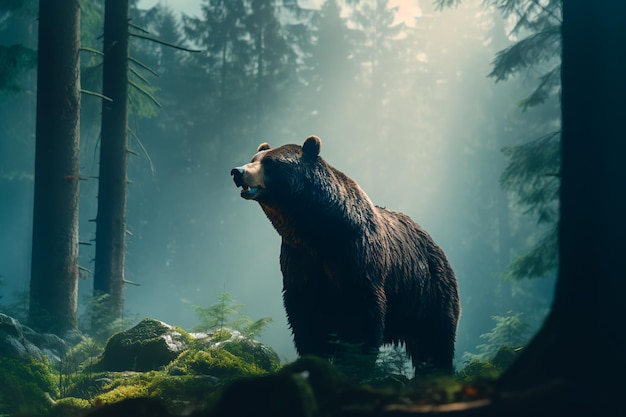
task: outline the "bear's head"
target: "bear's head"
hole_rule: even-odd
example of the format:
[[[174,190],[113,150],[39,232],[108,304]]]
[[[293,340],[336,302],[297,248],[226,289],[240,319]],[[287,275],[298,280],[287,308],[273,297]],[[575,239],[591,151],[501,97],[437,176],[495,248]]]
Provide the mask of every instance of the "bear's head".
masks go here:
[[[321,159],[319,155],[321,148],[321,139],[316,136],[310,136],[304,142],[302,146],[296,145],[285,145],[272,149],[268,143],[263,143],[258,147],[257,152],[248,164],[232,169],[231,173],[236,186],[242,188],[241,195],[244,199],[253,200],[263,204],[279,203],[296,197],[306,186],[307,182],[311,181],[313,173]]]

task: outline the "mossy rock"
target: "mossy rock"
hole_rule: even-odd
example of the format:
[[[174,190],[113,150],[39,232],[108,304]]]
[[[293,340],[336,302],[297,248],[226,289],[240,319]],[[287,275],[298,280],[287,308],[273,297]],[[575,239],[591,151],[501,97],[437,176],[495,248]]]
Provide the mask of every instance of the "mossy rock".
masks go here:
[[[219,348],[223,349],[242,359],[247,362],[255,365],[261,369],[270,372],[275,372],[281,368],[280,359],[274,350],[269,346],[253,340],[245,339],[240,339],[238,340],[232,340],[220,343]]]
[[[39,359],[28,357],[14,358],[0,357],[0,415],[30,414],[35,415],[45,414],[53,404],[52,399],[58,396],[57,382],[47,359]]]
[[[183,330],[154,319],[144,319],[133,328],[114,334],[107,342],[104,353],[100,359],[94,366],[95,371],[146,371],[158,369],[168,364],[183,352],[189,348],[192,338]]]
[[[117,372],[108,374],[109,383],[102,387],[99,393],[93,396],[93,402],[97,407],[101,407],[134,398],[158,398],[172,410],[187,411],[188,404],[205,404],[217,388],[219,380],[217,378],[192,375],[169,375],[164,371],[151,371],[147,372]]]
[[[83,416],[91,409],[91,405],[89,401],[81,398],[70,397],[66,397],[58,400],[54,405],[51,410],[49,414],[50,417],[79,417]]]
[[[281,366],[279,357],[271,347],[260,342],[246,337],[240,332],[236,330],[227,328],[222,328],[213,332],[205,333],[190,333],[194,340],[193,346],[197,350],[206,350],[216,348],[225,350],[235,355],[265,371],[272,372],[279,370]]]
[[[469,382],[479,379],[487,379],[494,380],[498,378],[502,372],[501,368],[495,365],[490,361],[476,359],[469,362],[462,370],[457,373],[458,378],[462,381]]]
[[[132,372],[128,372],[108,374],[112,381],[101,388],[103,392],[97,395],[93,399],[93,403],[98,407],[119,402],[131,398],[142,398],[150,396],[150,386],[152,382],[159,373],[156,371],[138,373]]]
[[[209,375],[220,379],[259,375],[266,373],[266,371],[252,363],[247,362],[246,360],[233,354],[226,350],[219,348],[210,348],[203,350],[188,350],[182,354],[167,367],[173,373],[188,375]]]
[[[521,348],[517,348],[510,346],[501,346],[496,353],[490,360],[493,364],[503,370],[507,369],[515,360],[519,355],[521,351]]]

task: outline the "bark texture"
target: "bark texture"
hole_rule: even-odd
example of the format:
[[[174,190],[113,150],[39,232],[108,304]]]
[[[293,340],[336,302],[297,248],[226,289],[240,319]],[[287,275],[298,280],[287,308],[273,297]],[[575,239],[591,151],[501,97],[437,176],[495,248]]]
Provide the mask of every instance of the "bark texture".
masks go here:
[[[128,20],[129,0],[106,0],[105,5],[103,83],[103,94],[113,101],[103,101],[102,114],[97,224],[96,229],[96,252],[94,278],[94,296],[107,295],[108,297],[101,307],[106,319],[114,320],[123,317],[123,289],[126,243],[127,159],[128,138],[127,133],[128,61],[128,41],[129,37]]]
[[[39,7],[36,143],[32,256],[30,290],[29,323],[34,329],[61,334],[76,327],[78,263],[78,235],[80,79],[79,53],[80,41],[80,8],[77,0],[41,0]]]

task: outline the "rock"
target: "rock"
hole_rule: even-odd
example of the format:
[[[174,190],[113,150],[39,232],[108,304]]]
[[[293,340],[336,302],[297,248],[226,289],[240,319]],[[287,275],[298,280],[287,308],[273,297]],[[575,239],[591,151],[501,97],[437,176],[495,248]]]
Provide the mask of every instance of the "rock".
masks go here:
[[[0,356],[9,357],[17,357],[32,356],[41,359],[43,356],[43,352],[38,347],[25,337],[24,330],[23,332],[24,327],[20,324],[18,320],[4,314],[0,313]]]
[[[133,328],[114,334],[107,342],[103,355],[95,366],[96,370],[111,371],[144,371],[155,370],[166,365],[176,358],[182,352],[188,349],[191,339],[187,333],[163,322],[152,319],[144,319]]]
[[[41,360],[45,356],[54,364],[59,363],[67,352],[76,344],[83,340],[83,336],[77,331],[73,331],[67,335],[71,335],[71,343],[65,340],[56,335],[47,333],[39,333],[24,325],[14,318],[0,313],[0,356],[15,357],[31,356]]]
[[[239,331],[227,328],[223,328],[211,333],[193,333],[189,334],[194,338],[197,347],[210,348],[221,348],[241,358],[247,362],[255,365],[261,369],[270,372],[274,372],[280,368],[280,358],[271,347],[258,341],[247,338]]]
[[[71,349],[72,345],[56,335],[44,333],[38,333],[28,327],[23,326],[23,331],[25,338],[36,346],[54,363],[60,362],[67,352]]]

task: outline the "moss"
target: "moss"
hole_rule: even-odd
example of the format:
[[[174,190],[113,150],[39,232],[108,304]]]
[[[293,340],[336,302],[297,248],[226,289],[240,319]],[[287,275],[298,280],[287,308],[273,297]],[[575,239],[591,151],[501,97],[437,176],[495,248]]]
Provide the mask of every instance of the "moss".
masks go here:
[[[490,360],[495,366],[503,370],[507,369],[519,355],[521,349],[508,346],[501,346],[496,353]]]
[[[185,340],[188,346],[190,346],[193,344],[195,339],[191,336],[191,334],[181,327],[177,326],[173,326],[173,329],[179,333],[180,333],[181,337],[181,338]]]
[[[204,350],[189,350],[184,352],[168,366],[168,370],[175,370],[178,372],[189,375],[210,375],[219,378],[233,378],[245,376],[262,375],[265,371],[252,363],[248,363],[243,359],[234,355],[226,350],[218,348],[209,348]]]
[[[501,368],[495,365],[491,361],[479,360],[472,360],[460,371],[457,373],[457,377],[462,381],[467,382],[471,382],[478,379],[485,379],[494,380],[498,378],[502,372]]]
[[[279,357],[269,346],[247,339],[239,339],[222,343],[220,347],[247,362],[253,364],[262,369],[268,372],[275,372],[279,370],[281,366]]]
[[[101,372],[95,373],[88,371],[80,371],[75,374],[71,375],[66,382],[65,390],[63,395],[69,397],[74,397],[86,399],[91,398],[99,393],[107,377],[107,373]]]
[[[102,392],[94,396],[93,403],[97,408],[134,398],[157,398],[165,404],[172,410],[186,411],[190,404],[206,404],[216,390],[216,380],[199,376],[189,375],[171,376],[162,371],[153,371],[145,373],[123,372],[109,374],[110,382],[102,388]]]
[[[52,406],[52,398],[58,397],[58,388],[56,384],[56,379],[50,365],[47,360],[39,360],[32,357],[16,358],[6,358],[0,357],[0,401],[0,414],[14,414],[18,413],[43,414]]]
[[[214,379],[198,376],[185,375],[181,376],[175,376],[161,375],[153,380],[149,388],[151,395],[164,401],[170,409],[175,410],[182,406],[187,407],[188,404],[204,405],[212,401],[213,394],[219,390],[219,386]],[[184,412],[189,410],[180,410]]]
[[[99,362],[94,366],[94,370],[105,371],[122,371],[126,370],[147,371],[156,369],[169,363],[178,356],[179,352],[169,349],[167,345],[172,343],[180,346],[181,350],[189,346],[192,339],[188,333],[171,327],[157,320],[151,319],[144,319],[135,327],[115,334],[108,340],[104,353]],[[171,340],[166,340],[163,334],[172,334]]]
[[[79,417],[86,414],[91,408],[90,402],[84,399],[72,397],[67,397],[61,399],[56,402],[50,411],[49,416],[54,417]]]
[[[97,407],[121,401],[125,399],[133,398],[148,397],[150,393],[149,387],[152,379],[156,374],[156,372],[136,373],[122,372],[120,373],[111,373],[107,375],[111,378],[111,382],[102,387],[102,393],[97,395],[93,398],[93,402]]]
[[[220,328],[213,333],[211,340],[212,343],[217,343],[225,341],[231,338],[232,334],[228,329],[224,328]]]

